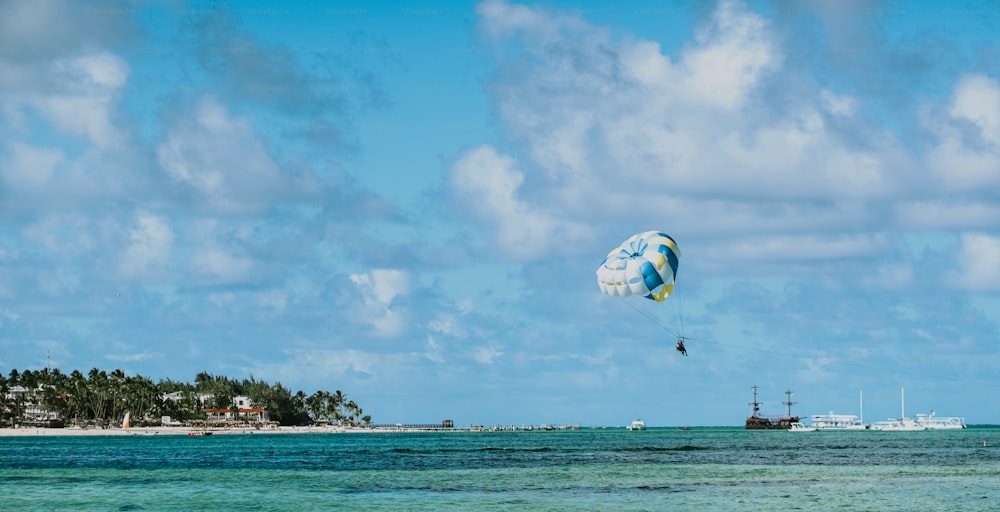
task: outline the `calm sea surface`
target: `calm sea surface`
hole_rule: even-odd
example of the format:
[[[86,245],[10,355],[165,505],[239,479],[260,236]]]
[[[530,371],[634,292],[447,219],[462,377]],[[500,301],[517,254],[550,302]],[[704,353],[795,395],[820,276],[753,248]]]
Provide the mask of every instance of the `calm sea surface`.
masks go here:
[[[93,437],[0,437],[0,510],[188,511],[193,510],[464,510],[605,510],[618,512],[636,510],[842,510],[1000,511],[1000,427],[973,427],[958,431],[892,432],[824,432],[748,431],[734,428],[652,429],[636,433],[621,429],[586,429],[571,431],[253,435],[220,435],[205,437],[150,435]]]

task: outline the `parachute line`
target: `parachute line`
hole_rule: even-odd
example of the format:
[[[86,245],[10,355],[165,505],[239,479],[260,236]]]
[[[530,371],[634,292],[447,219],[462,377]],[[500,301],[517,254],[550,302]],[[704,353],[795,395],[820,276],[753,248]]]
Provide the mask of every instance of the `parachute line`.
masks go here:
[[[685,334],[678,299],[667,300],[675,291],[675,284],[681,253],[674,239],[661,231],[652,230],[634,234],[608,253],[596,270],[597,284],[602,293],[614,297],[620,297],[639,313],[666,331],[679,338]]]
[[[684,322],[683,305],[682,294],[678,292],[675,296],[676,311],[677,321],[679,328],[679,337],[685,337],[685,329]]]
[[[639,307],[640,302],[635,300],[624,300],[623,302],[647,319],[667,332],[676,337],[682,336],[679,332],[669,326],[667,322],[653,314]]]

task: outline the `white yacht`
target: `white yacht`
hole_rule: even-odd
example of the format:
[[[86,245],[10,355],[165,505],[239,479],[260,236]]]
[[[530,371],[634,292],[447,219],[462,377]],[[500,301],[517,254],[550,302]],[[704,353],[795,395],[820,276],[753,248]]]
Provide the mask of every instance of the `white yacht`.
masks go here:
[[[813,415],[810,419],[810,429],[819,431],[842,430],[866,430],[870,426],[864,423],[862,418],[856,415],[840,414],[835,414],[832,410],[828,414],[822,415]],[[859,391],[859,405],[863,415],[863,394]],[[802,428],[796,430],[802,431]]]
[[[917,425],[922,425],[927,429],[931,430],[938,429],[960,429],[967,428],[964,418],[960,417],[937,417],[933,410],[928,414],[917,414],[916,421]]]
[[[916,421],[908,417],[904,417],[896,419],[891,419],[877,422],[871,425],[871,430],[888,431],[919,431],[926,430],[926,426],[918,424]]]
[[[836,414],[831,410],[827,415],[813,415],[811,418],[811,425],[817,430],[863,430],[868,429],[868,425],[864,424],[857,415],[840,414]]]
[[[903,388],[901,388],[901,416],[897,419],[892,418],[888,420],[876,422],[870,428],[874,430],[887,431],[917,431],[926,430],[927,427],[910,418],[905,415],[905,396]]]
[[[638,419],[631,422],[631,424],[627,427],[629,431],[642,430],[646,430],[645,424],[643,420]]]

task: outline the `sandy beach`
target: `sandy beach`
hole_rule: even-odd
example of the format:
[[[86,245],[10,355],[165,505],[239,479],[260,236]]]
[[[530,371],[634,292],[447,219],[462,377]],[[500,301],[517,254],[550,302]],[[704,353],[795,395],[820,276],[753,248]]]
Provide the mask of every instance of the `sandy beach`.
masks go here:
[[[135,427],[126,429],[118,428],[110,428],[106,429],[96,428],[81,429],[77,428],[10,428],[0,429],[0,437],[68,436],[118,436],[141,435],[176,435],[203,434],[209,431],[212,435],[259,434],[304,434],[366,432],[384,432],[389,430],[339,427],[303,427],[253,428],[222,428],[168,427]],[[397,432],[400,430],[391,430]]]

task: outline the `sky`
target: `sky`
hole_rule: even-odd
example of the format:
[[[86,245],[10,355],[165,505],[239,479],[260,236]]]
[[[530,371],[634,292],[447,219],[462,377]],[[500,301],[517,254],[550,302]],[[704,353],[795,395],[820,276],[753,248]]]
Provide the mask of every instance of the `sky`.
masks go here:
[[[458,2],[103,2],[0,0],[0,370],[118,368],[155,379],[192,381],[198,372],[278,382],[296,391],[341,390],[378,423],[535,424],[625,425],[639,417],[650,426],[743,425],[756,384],[764,414],[782,414],[791,389],[794,414],[861,413],[868,422],[895,417],[920,413],[965,417],[968,424],[1000,424],[1000,40],[997,2],[764,1]],[[607,254],[629,236],[651,229],[670,234],[682,251],[675,293],[663,303],[602,295],[594,272]],[[679,335],[688,337],[686,358],[673,349]]]

